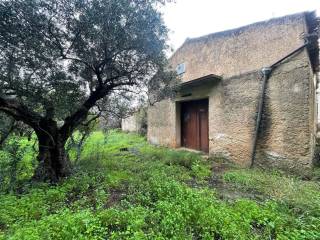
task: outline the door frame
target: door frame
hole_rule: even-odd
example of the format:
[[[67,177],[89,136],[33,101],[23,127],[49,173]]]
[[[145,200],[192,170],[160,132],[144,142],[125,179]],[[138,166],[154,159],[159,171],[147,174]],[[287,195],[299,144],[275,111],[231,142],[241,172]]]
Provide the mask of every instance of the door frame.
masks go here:
[[[198,141],[197,145],[200,145],[195,149],[191,148],[191,149],[204,152],[209,154],[209,100],[208,96],[203,98],[186,100],[187,101],[181,101],[177,102],[176,107],[177,125],[177,141],[181,147],[188,147],[184,146],[183,135],[183,119],[182,115],[183,113],[183,109],[182,105],[191,102],[189,103],[196,102],[200,102],[204,100],[206,100],[207,116],[207,127],[206,125],[207,131],[207,135],[208,137],[206,147],[207,151],[205,151],[201,150],[201,130],[200,125],[201,127],[199,112],[196,119],[197,123]]]

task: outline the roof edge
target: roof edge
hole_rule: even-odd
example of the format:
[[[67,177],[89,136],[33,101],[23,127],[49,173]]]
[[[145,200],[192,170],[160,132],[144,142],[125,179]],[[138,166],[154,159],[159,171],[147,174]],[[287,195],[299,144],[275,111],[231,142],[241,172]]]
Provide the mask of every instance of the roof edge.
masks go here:
[[[215,32],[205,35],[193,38],[186,38],[185,42],[180,46],[177,50],[187,43],[191,43],[199,41],[206,39],[210,37],[222,37],[242,31],[250,27],[252,27],[273,23],[275,23],[285,19],[292,19],[300,17],[304,17],[309,14],[315,13],[315,11],[303,11],[305,12],[300,12],[288,15],[285,15],[278,17],[256,22],[242,26],[221,31]]]

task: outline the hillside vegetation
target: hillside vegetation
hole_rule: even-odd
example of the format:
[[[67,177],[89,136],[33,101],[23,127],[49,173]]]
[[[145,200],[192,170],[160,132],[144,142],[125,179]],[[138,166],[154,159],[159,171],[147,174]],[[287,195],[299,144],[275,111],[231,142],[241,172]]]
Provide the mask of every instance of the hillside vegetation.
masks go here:
[[[305,180],[297,176],[291,176],[281,172],[243,169],[238,168],[220,159],[204,158],[199,154],[162,148],[149,145],[144,138],[136,135],[113,131],[106,135],[101,132],[93,132],[86,142],[79,161],[74,163],[74,174],[57,185],[31,183],[30,178],[35,167],[33,143],[24,139],[11,138],[9,145],[17,148],[13,150],[0,151],[0,177],[1,183],[0,208],[0,239],[14,239],[18,240],[29,239],[97,239],[320,239],[320,195],[319,174],[315,171],[311,179]],[[76,153],[71,151],[71,157]]]

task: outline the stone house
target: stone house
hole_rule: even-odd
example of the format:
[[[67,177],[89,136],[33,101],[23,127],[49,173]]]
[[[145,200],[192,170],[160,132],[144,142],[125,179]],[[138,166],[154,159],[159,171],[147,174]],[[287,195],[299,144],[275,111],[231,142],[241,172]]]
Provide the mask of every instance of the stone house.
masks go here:
[[[199,38],[187,39],[184,43],[173,55],[170,60],[171,67],[176,70],[182,82],[175,88],[177,93],[175,99],[166,99],[148,108],[148,139],[151,143],[175,148],[184,147],[203,151],[213,155],[221,155],[243,166],[249,166],[253,164],[298,168],[312,165],[314,161],[317,118],[317,104],[316,99],[317,73],[319,69],[318,39],[319,21],[314,12],[304,12],[252,24],[235,29],[211,34]]]

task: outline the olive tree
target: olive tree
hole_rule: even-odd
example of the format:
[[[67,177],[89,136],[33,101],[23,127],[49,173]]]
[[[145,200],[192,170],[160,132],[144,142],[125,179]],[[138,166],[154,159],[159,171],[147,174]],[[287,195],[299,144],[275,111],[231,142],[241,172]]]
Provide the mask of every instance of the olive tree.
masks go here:
[[[55,181],[70,174],[71,168],[65,149],[65,144],[73,132],[82,124],[90,120],[90,114],[97,112],[99,103],[115,91],[127,91],[131,88],[138,89],[160,89],[168,87],[175,75],[166,70],[167,29],[163,22],[160,7],[166,2],[162,0],[0,0],[0,111],[8,115],[17,121],[21,121],[33,129],[37,136],[39,149],[38,158],[39,164],[35,172],[35,179]]]

